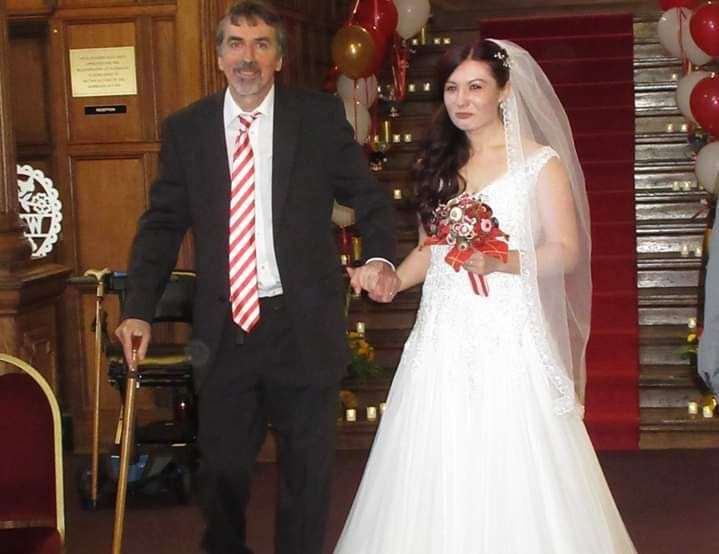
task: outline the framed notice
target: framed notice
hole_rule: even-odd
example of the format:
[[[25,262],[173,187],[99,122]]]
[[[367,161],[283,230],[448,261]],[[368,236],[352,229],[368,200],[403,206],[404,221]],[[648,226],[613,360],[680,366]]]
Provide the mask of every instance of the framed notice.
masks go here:
[[[137,95],[137,86],[135,56],[135,50],[134,46],[120,47],[70,49],[69,54],[72,97],[87,97]]]

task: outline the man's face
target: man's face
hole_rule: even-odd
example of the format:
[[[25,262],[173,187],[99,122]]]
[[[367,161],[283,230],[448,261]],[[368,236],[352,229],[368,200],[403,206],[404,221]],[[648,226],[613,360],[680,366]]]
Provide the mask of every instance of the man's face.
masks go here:
[[[224,37],[218,56],[218,67],[225,74],[232,97],[244,111],[250,111],[258,107],[273,85],[275,72],[280,71],[282,64],[282,58],[275,30],[260,19],[250,22],[241,17],[235,26],[229,19],[225,24]]]

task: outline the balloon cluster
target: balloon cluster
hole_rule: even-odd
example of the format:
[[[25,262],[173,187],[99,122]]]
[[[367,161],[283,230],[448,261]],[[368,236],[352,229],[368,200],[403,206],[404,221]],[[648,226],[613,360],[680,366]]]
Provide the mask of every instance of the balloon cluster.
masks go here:
[[[417,34],[429,18],[430,10],[429,0],[356,0],[348,21],[336,32],[331,44],[331,53],[334,64],[329,73],[324,86],[325,91],[336,92],[343,99],[347,118],[354,128],[357,142],[366,143],[372,126],[369,110],[377,99],[378,87],[376,74],[383,65],[390,48],[405,53],[405,58],[398,61],[406,70],[406,49],[402,48],[401,42]]]
[[[719,3],[710,1],[702,3],[698,0],[660,0],[660,7],[665,11],[659,20],[657,29],[659,40],[667,51],[684,62],[685,74],[678,82],[676,94],[677,104],[682,114],[692,123],[700,126],[713,141],[719,138],[719,76],[712,72],[700,68],[719,56]],[[699,181],[707,191],[714,194],[719,192],[719,142],[711,142],[701,149],[696,159],[696,173]]]

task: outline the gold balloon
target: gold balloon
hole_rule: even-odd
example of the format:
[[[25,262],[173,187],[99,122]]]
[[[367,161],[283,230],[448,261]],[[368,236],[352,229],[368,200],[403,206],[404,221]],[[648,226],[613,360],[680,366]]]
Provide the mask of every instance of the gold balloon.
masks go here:
[[[359,79],[369,76],[372,72],[372,67],[375,51],[374,40],[368,31],[359,25],[348,25],[339,29],[333,39],[331,46],[332,57],[335,64],[343,74],[353,79]]]

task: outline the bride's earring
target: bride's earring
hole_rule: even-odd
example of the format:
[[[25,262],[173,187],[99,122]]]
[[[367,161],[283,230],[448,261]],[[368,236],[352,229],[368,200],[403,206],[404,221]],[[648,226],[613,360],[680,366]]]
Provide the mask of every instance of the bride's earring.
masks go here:
[[[499,108],[500,114],[503,124],[506,130],[508,123],[508,117],[507,112],[504,101],[499,102]]]

